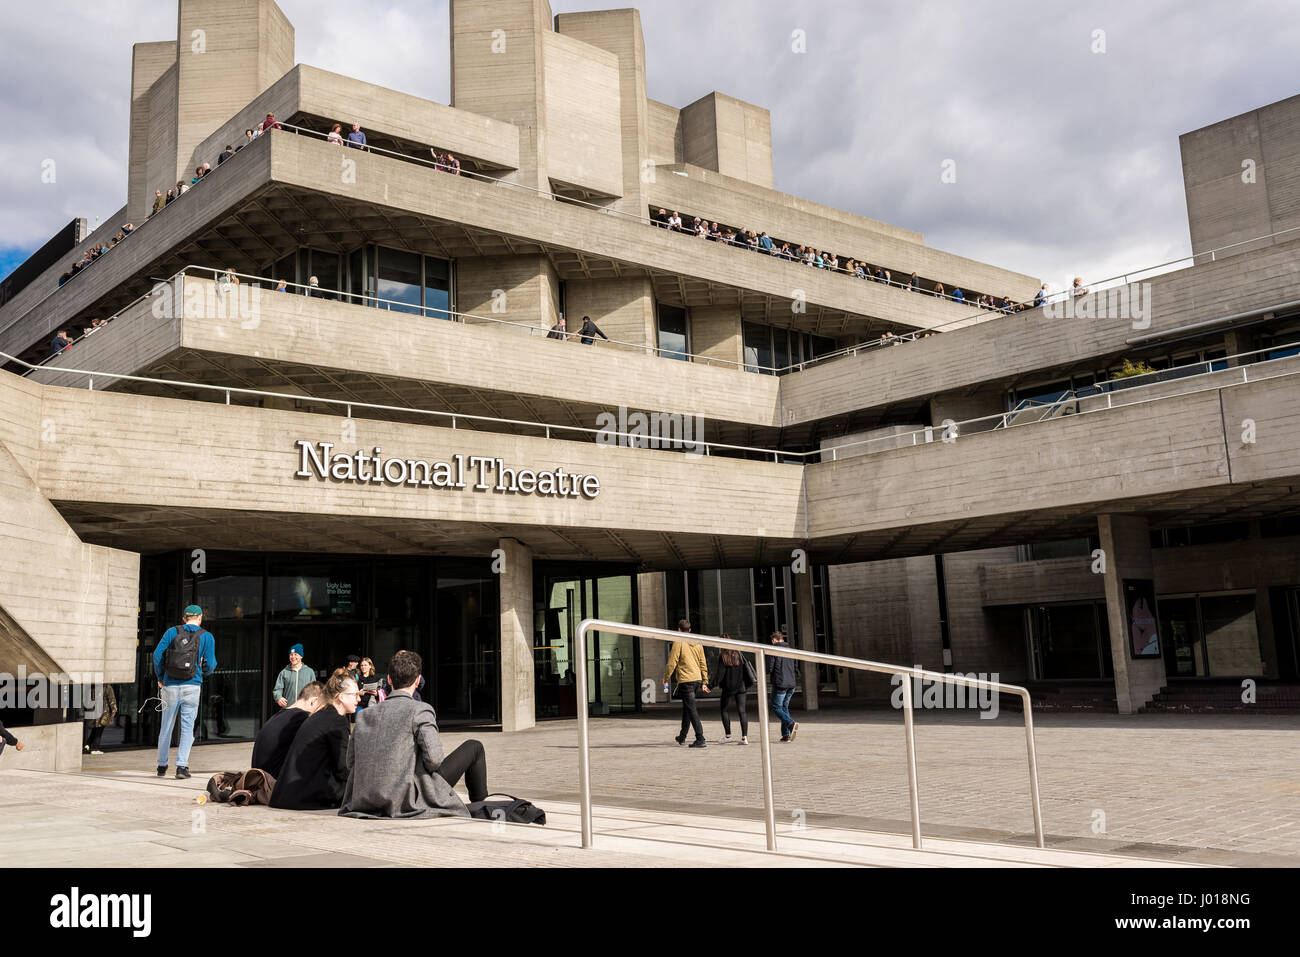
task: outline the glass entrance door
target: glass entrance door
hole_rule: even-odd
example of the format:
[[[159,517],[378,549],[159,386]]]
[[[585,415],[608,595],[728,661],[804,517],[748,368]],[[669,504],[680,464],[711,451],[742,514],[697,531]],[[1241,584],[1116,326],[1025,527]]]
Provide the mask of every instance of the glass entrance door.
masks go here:
[[[1208,675],[1205,650],[1195,598],[1174,598],[1158,600],[1159,617],[1162,625],[1162,632],[1169,644],[1170,652],[1165,655],[1167,674],[1171,677],[1190,677]]]
[[[571,717],[577,715],[576,680],[574,660],[577,625],[585,618],[636,622],[635,579],[629,574],[590,577],[560,573],[550,575],[535,567],[535,604],[534,647],[537,717]],[[608,633],[592,632],[587,643],[588,709],[593,716],[639,711],[639,642],[634,637]]]

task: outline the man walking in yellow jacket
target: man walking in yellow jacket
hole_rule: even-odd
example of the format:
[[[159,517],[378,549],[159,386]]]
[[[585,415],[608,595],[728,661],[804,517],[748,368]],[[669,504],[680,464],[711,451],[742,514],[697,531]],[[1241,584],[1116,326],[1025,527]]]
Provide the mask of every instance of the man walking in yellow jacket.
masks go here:
[[[682,714],[681,731],[676,740],[679,746],[685,746],[688,728],[694,728],[695,740],[690,748],[703,748],[707,747],[696,703],[696,694],[709,692],[707,664],[702,646],[686,641],[675,641],[672,645],[663,679],[665,691],[669,690],[669,679],[675,674],[677,683],[677,695],[682,702]],[[678,624],[678,631],[688,633],[692,630],[688,619],[681,619]]]

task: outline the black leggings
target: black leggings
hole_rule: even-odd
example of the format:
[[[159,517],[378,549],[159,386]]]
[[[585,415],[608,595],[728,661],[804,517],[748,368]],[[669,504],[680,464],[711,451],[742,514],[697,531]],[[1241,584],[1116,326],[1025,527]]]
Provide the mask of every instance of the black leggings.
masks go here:
[[[443,759],[437,771],[453,788],[464,776],[471,803],[485,800],[489,793],[486,782],[486,761],[483,747],[479,741],[471,739],[463,743]]]
[[[733,700],[739,716],[742,737],[747,737],[748,730],[748,723],[746,707],[747,694],[743,692],[729,693],[724,692],[720,699],[721,718],[725,736],[731,736],[731,723],[729,717],[729,707]]]

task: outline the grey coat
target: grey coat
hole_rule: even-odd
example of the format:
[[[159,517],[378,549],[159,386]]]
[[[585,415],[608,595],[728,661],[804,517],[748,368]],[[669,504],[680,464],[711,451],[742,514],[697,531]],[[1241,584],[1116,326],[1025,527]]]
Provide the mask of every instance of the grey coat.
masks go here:
[[[362,818],[421,818],[445,816],[469,817],[469,811],[449,783],[437,771],[444,757],[436,725],[435,711],[429,703],[415,701],[408,692],[395,692],[382,703],[358,712],[346,759],[349,775],[339,815]]]

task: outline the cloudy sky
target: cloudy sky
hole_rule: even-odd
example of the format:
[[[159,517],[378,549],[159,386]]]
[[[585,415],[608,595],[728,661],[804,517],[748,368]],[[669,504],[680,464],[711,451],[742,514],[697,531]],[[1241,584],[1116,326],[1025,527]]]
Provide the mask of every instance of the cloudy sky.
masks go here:
[[[1295,0],[1240,0],[1191,4],[1183,0],[989,0],[799,0],[645,0],[640,5],[646,40],[649,96],[680,107],[715,89],[771,109],[777,189],[921,232],[929,245],[1045,278],[1058,290],[1076,272],[1091,281],[1189,254],[1178,135],[1299,92],[1294,66],[1300,31]],[[121,208],[125,198],[131,43],[175,38],[176,0],[113,0],[104,4],[47,0],[7,9],[0,45],[0,114],[7,118],[0,149],[0,277],[75,216],[104,217]],[[450,97],[447,0],[278,0],[296,28],[296,60],[442,102]],[[554,13],[611,7],[615,3],[552,0]],[[954,161],[955,183],[941,181],[945,160]],[[54,182],[42,182],[43,163],[53,159]],[[805,52],[795,52],[795,31],[803,31]]]

